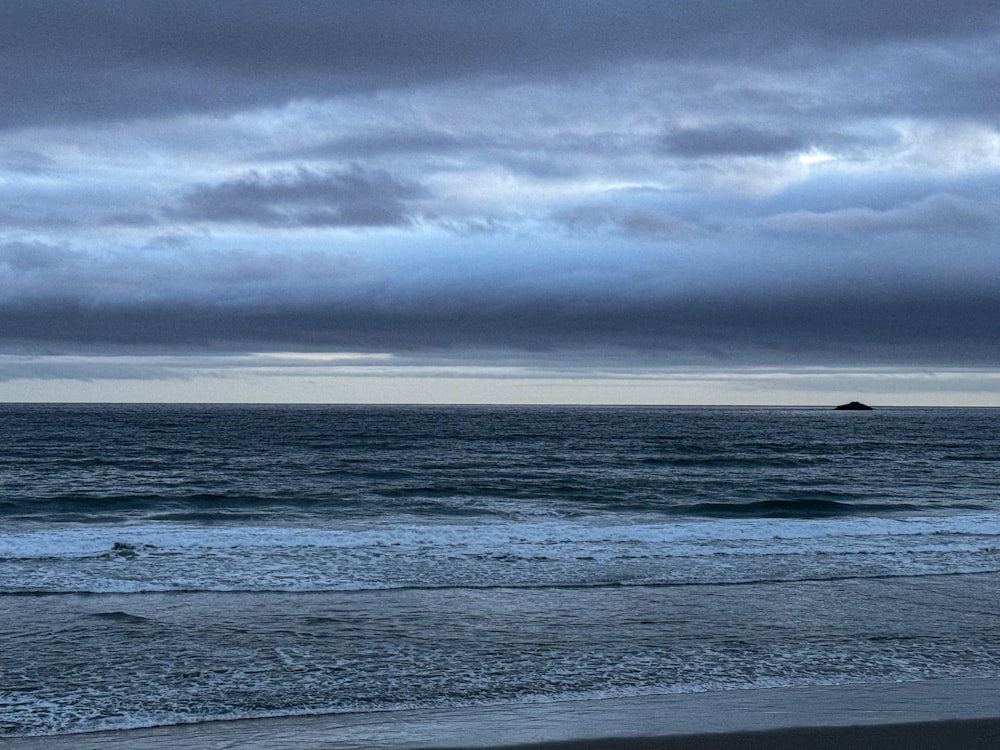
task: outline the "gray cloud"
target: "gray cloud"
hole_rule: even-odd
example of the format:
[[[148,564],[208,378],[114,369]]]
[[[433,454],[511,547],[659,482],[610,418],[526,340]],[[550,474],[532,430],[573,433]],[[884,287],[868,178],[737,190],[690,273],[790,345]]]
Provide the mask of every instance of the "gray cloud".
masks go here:
[[[232,354],[262,350],[348,350],[466,361],[478,356],[635,362],[1000,364],[997,174],[999,170],[1000,11],[994,2],[837,3],[627,2],[263,2],[13,0],[0,6],[0,65],[5,85],[0,121],[0,351],[68,350]]]
[[[1000,238],[1000,206],[995,200],[985,203],[947,194],[934,194],[923,199],[886,209],[877,209],[866,207],[854,207],[823,212],[811,211],[799,211],[772,216],[761,222],[766,227],[787,232],[797,232],[808,236],[825,235],[858,236],[868,237],[887,234],[910,233],[922,236],[980,234],[990,230]]]
[[[166,211],[174,219],[220,223],[239,223],[273,227],[367,227],[404,225],[410,222],[407,203],[426,194],[420,187],[397,180],[384,171],[368,171],[358,168],[340,172],[318,173],[302,168],[293,171],[274,171],[264,174],[252,172],[238,179],[212,185],[198,186],[184,195],[177,206]]]
[[[20,149],[11,149],[4,151],[0,151],[0,170],[4,170],[32,174],[43,172],[55,166],[56,162],[43,154],[35,151]]]
[[[414,126],[410,129],[393,127],[330,139],[317,144],[285,151],[268,151],[259,156],[266,160],[296,160],[389,162],[412,159],[428,170],[451,171],[457,160],[467,166],[500,166],[513,172],[548,179],[559,179],[573,177],[585,172],[596,162],[607,163],[608,159],[624,158],[645,159],[656,152],[655,139],[625,132],[578,133],[567,127],[556,132],[507,132],[495,122],[486,122],[493,130],[460,129],[457,133]]]
[[[694,223],[655,209],[647,208],[626,208],[611,204],[587,204],[555,212],[551,217],[556,223],[565,227],[570,233],[577,234],[609,233],[625,237],[664,240],[679,240],[695,238],[702,232]]]
[[[446,154],[464,150],[477,149],[493,145],[493,139],[464,134],[460,135],[417,127],[410,129],[393,128],[382,132],[358,134],[328,140],[320,144],[288,152],[277,151],[263,154],[262,157],[276,159],[310,157],[341,159],[355,159],[398,154]]]
[[[0,244],[0,264],[5,265],[8,272],[35,272],[42,271],[63,266],[73,258],[73,253],[64,247],[51,245],[35,241],[30,242],[18,241]]]
[[[416,302],[400,299],[294,304],[289,301],[243,305],[186,302],[183,306],[160,303],[81,304],[70,301],[39,306],[5,304],[0,309],[5,321],[5,339],[10,347],[28,340],[52,346],[129,346],[138,351],[155,347],[206,348],[225,351],[306,349],[364,351],[445,352],[451,349],[492,349],[654,352],[671,364],[711,361],[740,365],[763,363],[931,363],[957,365],[999,365],[1000,351],[980,345],[983,340],[997,340],[1000,309],[992,288],[960,289],[956,296],[928,286],[880,297],[876,285],[845,285],[808,298],[798,294],[764,300],[744,295],[728,297],[719,295],[633,300],[620,293],[601,300],[515,298],[476,307],[425,300]]]
[[[1000,340],[1000,273],[986,261],[931,277],[897,272],[906,266],[870,268],[849,257],[840,268],[823,261],[811,275],[776,277],[767,264],[785,265],[784,255],[768,260],[716,254],[708,272],[686,267],[682,255],[633,255],[629,264],[614,261],[618,253],[546,261],[540,268],[524,258],[481,257],[472,270],[461,267],[478,259],[465,253],[379,260],[341,253],[296,251],[203,253],[188,247],[147,255],[93,255],[56,248],[8,244],[2,254],[9,290],[0,298],[1,340],[4,350],[86,347],[103,351],[204,350],[222,352],[313,350],[387,351],[435,354],[471,349],[552,352],[620,351],[676,364],[722,362],[738,365],[765,363],[932,363],[966,365],[1000,365],[1000,348],[983,344]],[[939,267],[952,266],[950,258],[941,258]]]
[[[664,137],[664,146],[668,153],[680,156],[693,158],[721,156],[769,156],[802,149],[809,145],[799,136],[792,134],[759,129],[745,126],[719,127],[675,130]]]
[[[547,2],[466,3],[436,0],[409,3],[297,0],[278,5],[266,0],[223,0],[211,3],[150,0],[139,4],[110,0],[88,2],[11,0],[0,8],[0,64],[7,82],[0,126],[151,116],[168,112],[224,111],[246,106],[279,104],[295,98],[323,96],[485,76],[527,79],[606,70],[607,66],[638,61],[726,61],[744,67],[769,61],[796,65],[823,52],[841,54],[844,48],[899,43],[931,43],[948,37],[971,36],[997,30],[996,3],[971,1],[942,4],[925,0],[907,3],[905,11],[890,5],[852,0],[834,6],[818,3],[651,2]],[[977,98],[962,99],[968,105],[983,106],[981,89]]]

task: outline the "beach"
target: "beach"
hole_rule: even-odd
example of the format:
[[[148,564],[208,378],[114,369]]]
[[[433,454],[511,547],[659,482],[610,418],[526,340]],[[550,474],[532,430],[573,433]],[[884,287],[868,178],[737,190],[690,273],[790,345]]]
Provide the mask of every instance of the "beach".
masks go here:
[[[214,722],[72,735],[7,739],[3,746],[15,750],[125,750],[203,750],[229,748],[248,750],[318,750],[495,748],[665,750],[756,748],[779,750],[795,748],[928,748],[963,750],[1000,747],[1000,680],[992,678],[726,691],[599,700],[423,710],[395,711]]]

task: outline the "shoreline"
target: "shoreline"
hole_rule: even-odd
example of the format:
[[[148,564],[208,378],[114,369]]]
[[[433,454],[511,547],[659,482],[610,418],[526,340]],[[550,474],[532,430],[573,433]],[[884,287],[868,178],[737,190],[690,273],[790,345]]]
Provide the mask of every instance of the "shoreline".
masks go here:
[[[238,747],[247,750],[371,750],[457,750],[461,748],[492,748],[496,750],[717,750],[763,748],[776,750],[842,748],[889,748],[976,750],[1000,747],[1000,678],[969,678],[896,683],[749,689],[580,701],[234,720],[66,735],[0,738],[0,747],[15,750],[169,750]]]
[[[877,725],[808,727],[796,727],[759,731],[617,738],[613,737],[549,742],[497,747],[492,750],[845,750],[885,750],[889,748],[904,748],[910,750],[993,750],[1000,745],[1000,719],[968,719]]]

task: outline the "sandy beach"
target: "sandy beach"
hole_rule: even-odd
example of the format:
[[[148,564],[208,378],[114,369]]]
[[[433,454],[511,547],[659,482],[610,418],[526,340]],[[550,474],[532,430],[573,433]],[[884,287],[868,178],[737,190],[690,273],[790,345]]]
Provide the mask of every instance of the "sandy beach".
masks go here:
[[[1000,680],[991,678],[859,685],[761,689],[584,701],[229,721],[75,735],[6,739],[0,746],[16,750],[85,750],[92,749],[187,750],[220,748],[317,750],[502,748],[643,750],[762,749],[886,748],[971,750],[1000,747]]]

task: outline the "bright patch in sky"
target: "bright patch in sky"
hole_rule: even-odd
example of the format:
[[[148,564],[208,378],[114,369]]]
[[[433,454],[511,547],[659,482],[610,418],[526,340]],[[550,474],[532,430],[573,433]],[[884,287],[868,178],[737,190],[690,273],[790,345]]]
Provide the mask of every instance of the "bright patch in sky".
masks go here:
[[[806,165],[819,164],[835,160],[836,157],[825,152],[813,150],[799,155],[798,160],[801,164]]]

